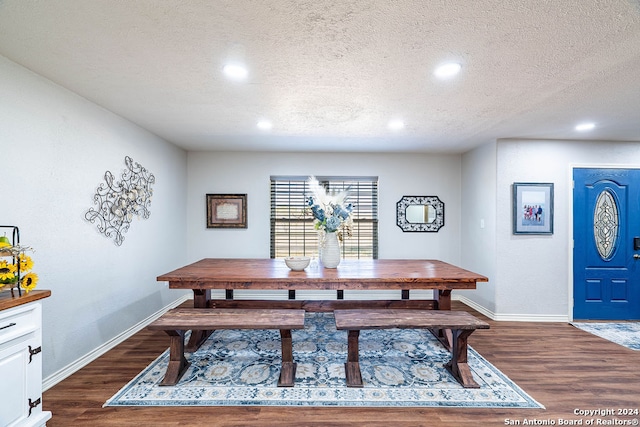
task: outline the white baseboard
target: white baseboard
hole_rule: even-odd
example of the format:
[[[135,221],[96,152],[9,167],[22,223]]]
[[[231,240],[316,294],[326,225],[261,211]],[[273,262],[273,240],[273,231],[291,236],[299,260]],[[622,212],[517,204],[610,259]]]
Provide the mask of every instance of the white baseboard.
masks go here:
[[[453,293],[451,299],[454,300],[459,301],[484,315],[490,319],[495,320],[495,314],[491,311],[480,305],[474,301],[464,296]]]
[[[570,321],[567,315],[555,315],[533,314],[498,314],[491,311],[480,305],[474,301],[462,295],[453,294],[451,299],[456,300],[461,302],[493,320],[498,321],[509,321],[532,322],[559,322],[566,323]]]
[[[500,314],[496,315],[494,320],[499,321],[507,321],[530,322],[548,322],[569,323],[568,315],[554,315],[532,314]]]
[[[192,294],[186,294],[169,305],[159,310],[145,319],[134,325],[117,336],[106,342],[102,345],[53,374],[43,379],[43,391],[47,390],[79,370],[138,332],[144,328],[153,321],[160,317],[165,312],[170,309],[175,307],[192,298]]]

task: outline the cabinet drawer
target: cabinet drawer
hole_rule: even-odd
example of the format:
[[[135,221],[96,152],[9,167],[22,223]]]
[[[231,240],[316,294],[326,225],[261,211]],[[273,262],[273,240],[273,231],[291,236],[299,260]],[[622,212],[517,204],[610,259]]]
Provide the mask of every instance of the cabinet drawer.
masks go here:
[[[32,304],[21,306],[6,310],[0,312],[0,345],[33,332],[39,328],[41,316],[41,308],[39,304]]]

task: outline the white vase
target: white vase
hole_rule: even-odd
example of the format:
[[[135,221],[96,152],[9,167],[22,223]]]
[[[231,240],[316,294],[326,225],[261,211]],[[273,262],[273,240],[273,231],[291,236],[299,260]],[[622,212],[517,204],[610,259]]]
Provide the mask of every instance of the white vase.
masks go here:
[[[319,257],[322,264],[325,268],[336,268],[340,263],[341,258],[339,242],[336,233],[332,232],[333,233],[327,233],[324,235],[324,239],[321,245]]]

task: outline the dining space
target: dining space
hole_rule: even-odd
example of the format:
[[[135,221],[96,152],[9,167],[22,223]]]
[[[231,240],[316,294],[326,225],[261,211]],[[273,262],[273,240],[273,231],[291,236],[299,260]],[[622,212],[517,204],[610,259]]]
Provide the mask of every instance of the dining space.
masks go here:
[[[475,289],[478,282],[488,282],[487,277],[439,260],[379,259],[343,260],[338,268],[324,268],[313,266],[299,270],[290,269],[282,259],[206,258],[156,277],[159,282],[168,282],[170,289],[190,289],[193,293],[193,308],[169,311],[149,327],[158,330],[164,330],[171,338],[171,356],[163,384],[175,385],[190,365],[183,353],[196,351],[215,329],[280,329],[282,349],[282,365],[279,386],[293,387],[295,382],[295,363],[292,349],[291,330],[305,327],[300,322],[306,312],[331,312],[335,314],[337,329],[344,329],[348,335],[348,349],[345,355],[345,372],[347,387],[362,387],[358,355],[358,337],[361,329],[428,329],[452,355],[445,367],[464,388],[478,388],[467,365],[467,337],[477,329],[488,329],[489,325],[465,312],[451,311],[451,293],[455,290]],[[235,290],[287,290],[287,299],[234,299]],[[344,291],[399,290],[399,299],[344,299]],[[296,298],[296,291],[336,291],[335,299],[309,300]],[[412,299],[411,291],[432,290],[432,298],[424,298],[424,293]],[[212,298],[212,290],[224,290],[224,298]],[[191,331],[189,342],[184,344],[187,329]]]

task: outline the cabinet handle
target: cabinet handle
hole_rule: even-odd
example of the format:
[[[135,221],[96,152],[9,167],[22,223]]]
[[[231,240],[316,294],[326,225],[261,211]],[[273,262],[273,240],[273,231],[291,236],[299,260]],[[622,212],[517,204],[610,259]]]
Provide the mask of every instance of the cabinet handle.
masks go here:
[[[38,347],[34,349],[33,350],[31,346],[28,348],[30,356],[29,359],[29,365],[32,361],[33,356],[41,352],[42,350],[41,346]]]
[[[11,323],[5,326],[1,327],[0,326],[0,330],[9,328],[10,327],[14,326],[17,324],[15,323]]]
[[[32,401],[29,397],[29,412],[28,416],[30,416],[32,412],[32,410],[38,406],[41,402],[41,398],[36,399],[38,400]]]

